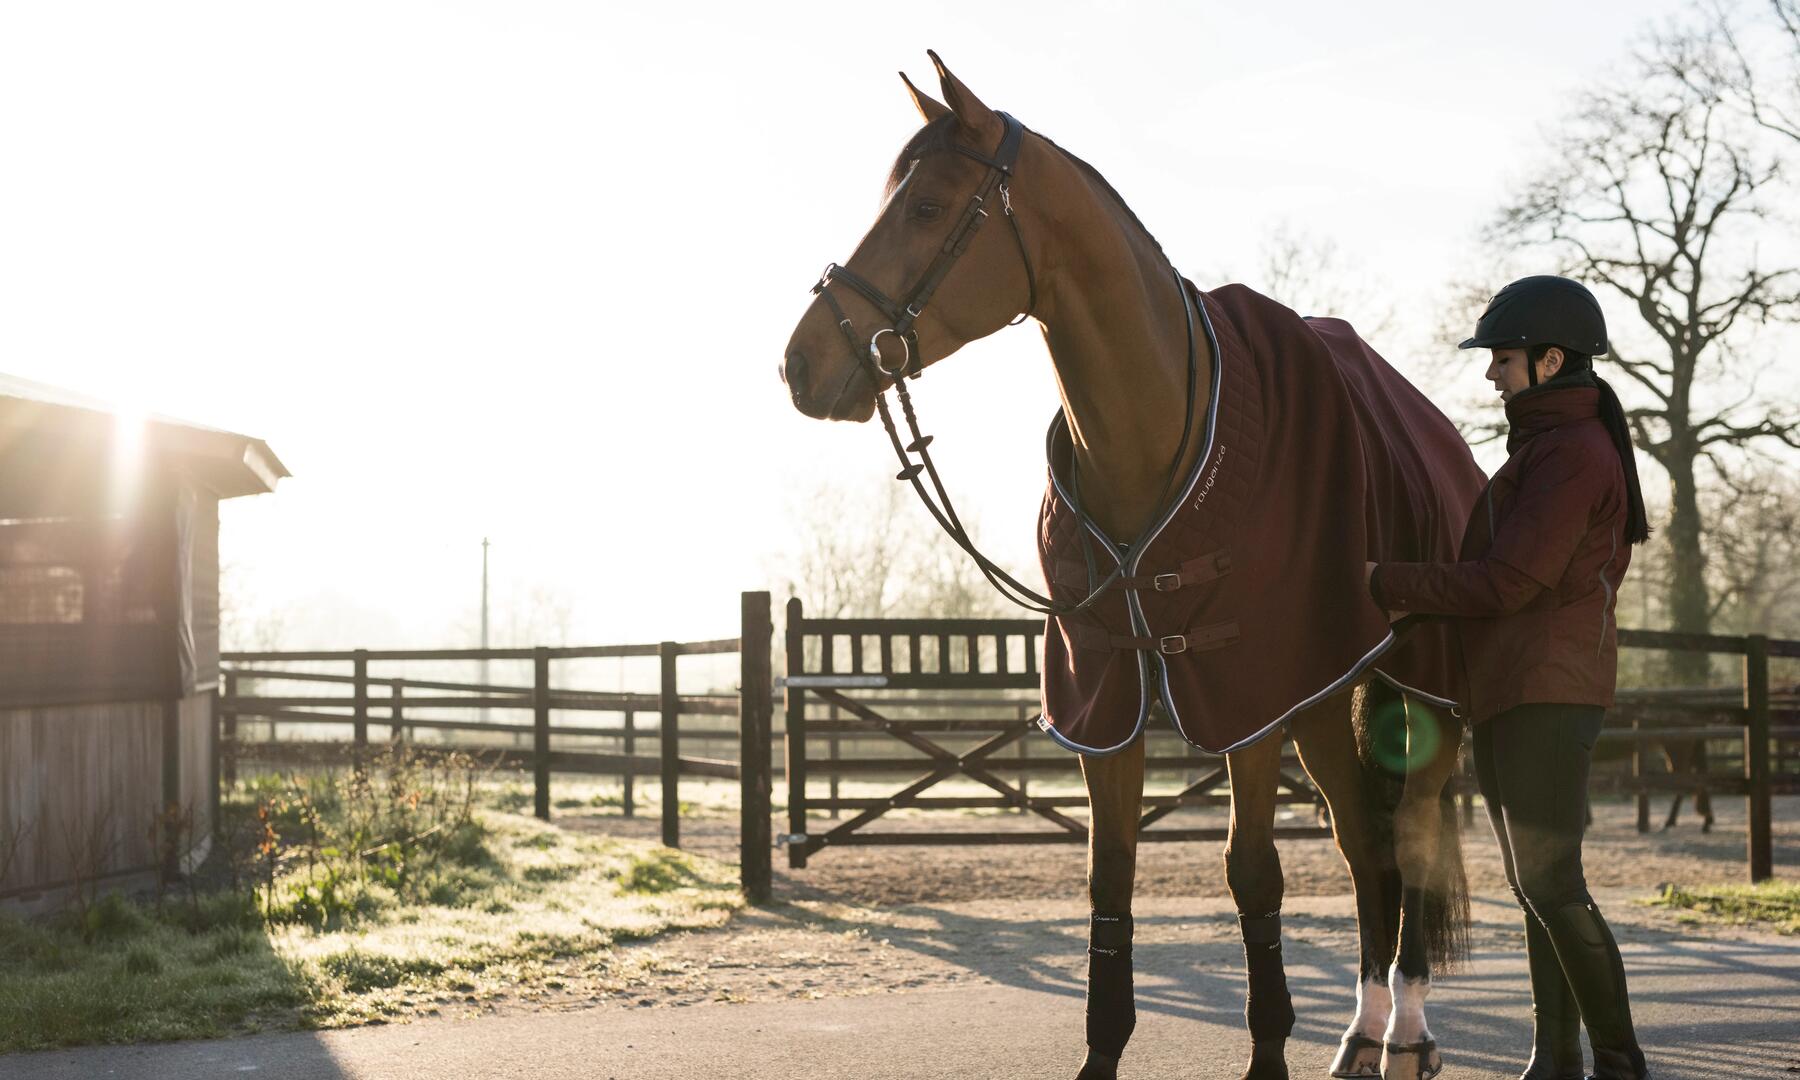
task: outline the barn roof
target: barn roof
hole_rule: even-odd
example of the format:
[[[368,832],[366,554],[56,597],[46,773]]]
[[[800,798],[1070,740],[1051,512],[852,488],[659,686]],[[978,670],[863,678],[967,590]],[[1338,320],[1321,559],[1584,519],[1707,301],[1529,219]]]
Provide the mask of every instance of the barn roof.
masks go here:
[[[111,403],[73,391],[0,373],[0,506],[25,501],[45,482],[45,455],[52,455],[64,465],[56,479],[62,483],[80,480],[68,474],[71,464],[84,473],[98,469],[108,459],[121,411]],[[273,491],[279,479],[292,475],[263,440],[162,415],[144,416],[144,448],[148,456],[176,467],[220,499]]]

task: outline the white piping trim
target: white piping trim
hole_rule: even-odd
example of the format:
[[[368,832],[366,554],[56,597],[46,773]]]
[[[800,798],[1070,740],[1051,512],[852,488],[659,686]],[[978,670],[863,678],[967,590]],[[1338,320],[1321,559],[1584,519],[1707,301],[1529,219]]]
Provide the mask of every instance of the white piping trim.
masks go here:
[[[1378,676],[1392,688],[1401,691],[1409,697],[1440,707],[1454,710],[1460,708],[1460,703],[1415,688],[1401,682],[1384,671],[1377,669],[1372,672]]]
[[[1149,700],[1148,691],[1149,673],[1147,660],[1142,651],[1136,651],[1140,692],[1139,714],[1130,737],[1110,748],[1089,748],[1056,732],[1053,726],[1045,723],[1041,711],[1038,720],[1039,727],[1052,737],[1053,741],[1067,749],[1090,756],[1101,757],[1118,753],[1128,747],[1144,730],[1147,720]],[[1064,414],[1059,411],[1053,420],[1048,444],[1051,450],[1049,473],[1053,488],[1066,507],[1074,512],[1077,504],[1063,487],[1054,467],[1054,441],[1058,425],[1064,423]],[[1119,547],[1099,526],[1084,514],[1077,514],[1077,519],[1098,542],[1116,567],[1122,563]],[[1059,631],[1047,624],[1057,616],[1047,618],[1046,634]],[[1131,593],[1126,589],[1128,607]],[[1071,444],[1071,461],[1073,457],[1073,448]]]

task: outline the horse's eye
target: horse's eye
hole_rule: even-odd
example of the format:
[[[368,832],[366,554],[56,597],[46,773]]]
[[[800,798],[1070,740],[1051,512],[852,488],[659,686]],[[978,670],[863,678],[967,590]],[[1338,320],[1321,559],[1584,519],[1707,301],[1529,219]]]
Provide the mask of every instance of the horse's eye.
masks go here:
[[[922,200],[915,204],[913,215],[916,219],[923,221],[934,221],[941,217],[943,209],[941,204],[928,200]]]

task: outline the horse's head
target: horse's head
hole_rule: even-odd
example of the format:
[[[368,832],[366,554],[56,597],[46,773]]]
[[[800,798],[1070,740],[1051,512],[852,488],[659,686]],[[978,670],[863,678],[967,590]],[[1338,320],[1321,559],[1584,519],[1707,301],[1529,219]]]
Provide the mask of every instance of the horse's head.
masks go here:
[[[1028,141],[1016,123],[988,108],[931,53],[945,102],[935,100],[901,76],[926,123],[900,151],[889,177],[886,198],[877,218],[846,264],[829,268],[786,348],[782,374],[797,409],[812,417],[864,421],[872,416],[876,392],[903,371],[915,373],[972,341],[992,333],[1029,308],[1034,288],[1017,220],[1009,220],[1011,165]]]

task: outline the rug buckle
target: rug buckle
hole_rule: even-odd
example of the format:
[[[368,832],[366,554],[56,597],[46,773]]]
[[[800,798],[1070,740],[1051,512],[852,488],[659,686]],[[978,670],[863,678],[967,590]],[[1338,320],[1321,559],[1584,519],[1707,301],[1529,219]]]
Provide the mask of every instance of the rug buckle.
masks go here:
[[[1163,636],[1159,642],[1158,647],[1160,652],[1165,655],[1181,653],[1188,649],[1188,641],[1186,635],[1180,634]]]
[[[1181,575],[1177,572],[1170,572],[1155,575],[1153,579],[1153,589],[1158,592],[1172,592],[1177,590],[1182,586]]]

